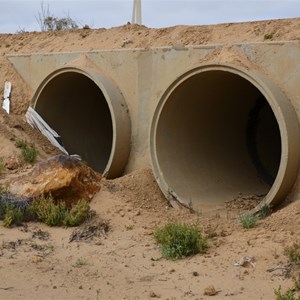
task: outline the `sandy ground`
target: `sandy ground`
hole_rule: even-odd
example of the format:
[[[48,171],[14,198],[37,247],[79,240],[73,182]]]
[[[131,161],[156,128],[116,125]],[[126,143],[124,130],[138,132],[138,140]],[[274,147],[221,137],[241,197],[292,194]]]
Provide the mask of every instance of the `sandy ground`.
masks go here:
[[[274,289],[281,285],[283,290],[293,285],[291,275],[284,267],[288,265],[288,259],[284,254],[284,248],[299,240],[300,222],[300,201],[285,202],[270,216],[263,220],[253,229],[244,229],[238,224],[235,213],[231,211],[209,215],[171,208],[161,193],[150,170],[144,169],[114,180],[102,180],[102,188],[92,201],[91,206],[97,213],[91,224],[109,224],[109,230],[90,240],[69,241],[75,228],[52,228],[39,223],[31,223],[8,229],[0,225],[0,299],[148,299],[152,298],[173,299],[274,299]],[[39,151],[39,161],[58,152],[47,141],[24,122],[24,116],[33,93],[7,60],[4,54],[43,52],[75,51],[120,48],[134,48],[184,44],[193,45],[216,43],[230,44],[236,42],[264,42],[267,34],[272,34],[272,41],[300,39],[300,19],[289,19],[237,24],[224,24],[213,26],[179,26],[162,29],[150,29],[143,26],[127,25],[110,29],[78,30],[69,32],[29,33],[0,35],[0,92],[2,96],[5,79],[11,81],[13,85],[11,115],[0,112],[0,156],[7,160],[17,161],[20,150],[15,147],[15,140],[24,139],[35,144]],[[207,253],[178,261],[169,261],[162,258],[152,232],[169,221],[196,223],[209,237],[209,248]],[[21,165],[2,173],[0,181],[5,181],[28,171],[32,167]],[[244,256],[253,256],[253,263],[246,267],[234,266]],[[205,289],[212,285],[218,293],[213,296],[204,295]]]
[[[271,270],[288,264],[288,259],[283,253],[286,246],[291,245],[300,234],[300,205],[299,201],[290,204],[263,220],[253,229],[242,229],[234,218],[227,214],[210,216],[192,213],[187,210],[178,211],[170,207],[159,191],[150,170],[141,170],[118,179],[109,181],[103,180],[103,186],[90,205],[97,213],[97,218],[92,220],[92,224],[104,223],[109,225],[109,230],[90,240],[69,241],[75,228],[51,228],[39,223],[30,223],[25,226],[8,229],[1,227],[0,262],[1,279],[0,288],[0,299],[148,299],[152,298],[171,299],[207,299],[212,296],[204,296],[205,289],[212,285],[218,292],[213,299],[274,299],[274,289],[281,285],[284,289],[292,285],[292,281],[284,269]],[[209,249],[207,253],[178,261],[170,261],[163,259],[153,237],[153,230],[170,221],[197,223],[209,237]],[[252,256],[254,260],[253,265],[242,267],[233,265],[245,256]]]

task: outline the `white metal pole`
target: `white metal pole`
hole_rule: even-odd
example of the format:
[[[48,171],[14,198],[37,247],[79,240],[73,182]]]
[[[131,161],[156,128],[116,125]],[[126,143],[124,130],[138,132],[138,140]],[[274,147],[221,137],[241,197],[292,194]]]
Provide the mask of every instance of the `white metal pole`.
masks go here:
[[[134,0],[133,9],[132,23],[134,24],[138,24],[140,25],[142,24],[141,5],[141,0]]]

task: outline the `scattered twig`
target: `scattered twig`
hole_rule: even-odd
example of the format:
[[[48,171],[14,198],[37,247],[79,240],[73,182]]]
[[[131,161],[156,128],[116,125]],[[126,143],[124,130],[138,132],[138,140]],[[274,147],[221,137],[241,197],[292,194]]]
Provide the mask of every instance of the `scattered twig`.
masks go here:
[[[12,287],[0,287],[0,289],[5,290],[10,290],[14,288]]]
[[[278,270],[285,270],[287,271],[291,269],[291,264],[286,264],[288,265],[279,264],[281,265],[277,265],[272,267],[268,269],[267,268],[267,272],[272,272]]]

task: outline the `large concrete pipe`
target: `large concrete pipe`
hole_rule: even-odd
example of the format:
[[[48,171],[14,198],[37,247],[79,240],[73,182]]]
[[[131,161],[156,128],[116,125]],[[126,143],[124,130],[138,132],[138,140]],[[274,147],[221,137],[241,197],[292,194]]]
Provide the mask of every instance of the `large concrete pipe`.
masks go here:
[[[128,110],[125,102],[121,93],[113,83],[107,78],[98,72],[88,69],[73,67],[67,67],[58,70],[52,73],[41,83],[34,96],[32,105],[35,109],[52,128],[61,136],[63,144],[70,154],[79,154],[91,167],[110,178],[121,175],[124,168],[127,162],[130,148],[130,120]]]
[[[174,82],[163,95],[155,112],[152,123],[150,137],[151,141],[150,148],[154,174],[164,194],[174,203],[179,202],[187,206],[191,205],[196,209],[212,209],[223,207],[226,202],[241,196],[252,196],[263,195],[263,200],[253,209],[257,211],[262,205],[275,205],[282,201],[289,191],[297,176],[300,153],[298,119],[292,106],[281,90],[262,74],[242,68],[228,65],[218,64],[214,65],[204,65],[183,75]]]

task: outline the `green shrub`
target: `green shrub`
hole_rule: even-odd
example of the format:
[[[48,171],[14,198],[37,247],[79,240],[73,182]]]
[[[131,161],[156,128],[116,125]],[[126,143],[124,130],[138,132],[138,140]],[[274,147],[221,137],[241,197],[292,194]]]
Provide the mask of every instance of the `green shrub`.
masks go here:
[[[247,229],[251,228],[254,228],[257,224],[259,218],[257,216],[253,215],[244,215],[240,217],[240,223],[242,227]]]
[[[7,182],[3,184],[0,184],[0,195],[7,194],[9,194],[10,187],[10,183],[8,182]]]
[[[22,149],[27,147],[28,145],[27,141],[25,140],[18,139],[15,144],[17,148],[21,148]]]
[[[61,202],[57,204],[55,203],[54,202],[53,196],[45,197],[44,196],[34,200],[31,205],[31,210],[32,214],[36,216],[37,220],[41,221],[49,226],[60,226],[64,224],[64,220],[66,216],[67,212],[66,206],[64,202]]]
[[[13,204],[4,202],[0,202],[0,219],[4,220],[3,221],[3,226],[5,227],[9,227],[13,224],[17,224],[20,223],[25,220],[27,216],[23,208],[19,207],[15,207]]]
[[[281,290],[281,286],[279,286],[279,288],[274,290],[275,296],[276,296],[276,300],[300,300],[300,274],[298,273],[297,277],[293,277],[294,285],[293,287],[288,289],[286,292],[282,293]],[[288,256],[292,266],[292,270],[295,266],[298,268],[300,260],[300,244],[295,242],[292,246],[288,247],[286,247],[284,253]]]
[[[21,155],[22,159],[27,163],[31,163],[31,164],[35,162],[37,157],[38,152],[37,151],[35,148],[36,147],[26,146],[28,147],[22,148]]]
[[[84,266],[88,265],[88,263],[86,259],[78,258],[73,266],[79,268],[80,268]]]
[[[300,295],[298,291],[298,293],[294,290],[290,288],[284,293],[281,292],[281,286],[279,286],[279,288],[274,290],[275,296],[276,296],[276,300],[300,300]]]
[[[267,40],[274,38],[273,37],[273,32],[269,33],[267,33],[264,35],[264,39]]]
[[[89,204],[84,200],[79,200],[71,209],[66,215],[64,221],[64,225],[69,226],[75,226],[83,222],[86,218],[90,210]]]
[[[21,148],[21,155],[20,155],[23,161],[27,163],[34,163],[36,160],[38,153],[38,152],[34,146],[29,146],[26,140],[17,140],[16,143],[16,147]]]
[[[76,226],[82,223],[87,217],[89,215],[90,209],[88,202],[84,200],[79,201],[69,209],[66,206],[65,202],[60,202],[56,203],[51,195],[47,197],[41,197],[33,201],[30,208],[31,210],[31,214],[36,217],[36,219],[50,226],[63,226],[61,225],[70,226]]]
[[[285,248],[284,252],[289,258],[291,262],[295,263],[299,263],[300,261],[300,243],[296,243],[296,241],[292,246],[288,247]]]
[[[45,31],[60,31],[72,29],[77,29],[78,27],[77,22],[71,18],[70,17],[58,18],[53,16],[49,16],[44,19],[44,23]]]
[[[128,224],[130,225],[125,225],[125,228],[127,231],[135,229],[134,228],[134,224]]]
[[[49,8],[49,5],[45,7],[43,1],[41,4],[41,9],[36,17],[36,19],[39,24],[41,31],[59,31],[72,29],[76,29],[79,27],[76,21],[71,18],[71,17],[67,16],[63,18],[59,18],[54,16],[51,12]]]
[[[19,223],[23,221],[24,213],[19,209],[12,206],[10,206],[6,208],[5,215],[3,219],[3,225],[4,227],[8,227],[12,224],[15,223]]]
[[[88,216],[91,216],[90,212],[90,208],[88,202],[81,200],[76,204],[69,209],[66,206],[65,202],[60,202],[56,203],[51,195],[47,197],[43,196],[42,197],[35,199],[28,205],[17,206],[11,203],[3,201],[0,201],[0,219],[3,220],[3,225],[6,227],[12,226],[10,225],[26,221],[40,221],[50,226],[76,226],[80,224],[85,221]]]
[[[155,238],[158,243],[161,244],[161,249],[163,257],[174,260],[183,258],[192,255],[199,253],[205,253],[207,249],[207,238],[203,237],[199,229],[194,225],[182,224],[170,223],[161,228],[162,229],[157,229],[154,235]]]
[[[265,204],[260,208],[260,209],[257,214],[257,216],[259,219],[263,219],[270,215],[271,213],[271,207],[269,205]]]

